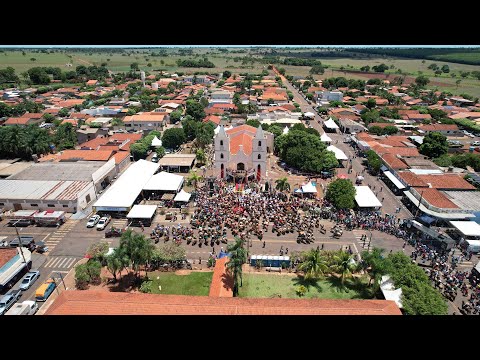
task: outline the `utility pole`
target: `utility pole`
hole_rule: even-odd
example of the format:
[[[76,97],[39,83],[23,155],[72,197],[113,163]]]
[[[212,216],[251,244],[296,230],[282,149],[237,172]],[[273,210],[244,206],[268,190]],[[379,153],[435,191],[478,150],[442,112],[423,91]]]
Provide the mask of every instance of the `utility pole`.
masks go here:
[[[17,222],[20,220],[17,220],[14,224],[15,229],[17,234],[17,236],[19,240],[19,246],[22,257],[25,264],[27,264],[23,251],[22,247],[22,243],[21,236],[19,234],[17,226]]]
[[[67,290],[66,286],[65,285],[63,275],[61,273],[57,272],[57,273],[60,277],[64,286],[64,289]]]
[[[421,196],[419,200],[418,206],[416,211],[415,216],[416,217],[418,216],[418,212],[420,207],[421,201],[423,198],[423,196],[424,190],[421,191]]]

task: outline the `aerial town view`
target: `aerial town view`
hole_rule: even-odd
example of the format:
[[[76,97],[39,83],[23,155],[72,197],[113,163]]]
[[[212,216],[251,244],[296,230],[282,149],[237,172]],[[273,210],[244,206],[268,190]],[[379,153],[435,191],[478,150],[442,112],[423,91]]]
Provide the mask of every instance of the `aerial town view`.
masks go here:
[[[0,46],[0,315],[480,315],[480,47],[307,46],[69,46]]]

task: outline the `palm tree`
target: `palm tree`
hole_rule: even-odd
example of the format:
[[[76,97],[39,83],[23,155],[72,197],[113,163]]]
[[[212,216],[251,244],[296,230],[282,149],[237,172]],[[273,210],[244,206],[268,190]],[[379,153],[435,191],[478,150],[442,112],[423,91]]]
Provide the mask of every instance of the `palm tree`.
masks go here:
[[[235,238],[235,242],[227,246],[227,252],[230,253],[230,258],[227,264],[227,271],[233,278],[233,295],[234,297],[238,296],[239,289],[238,288],[243,285],[242,270],[242,265],[247,261],[246,251],[244,247],[244,241],[239,238]]]
[[[371,253],[365,251],[362,253],[362,257],[364,266],[363,267],[367,272],[370,278],[369,281],[368,286],[374,285],[374,291],[378,288],[382,275],[386,274],[388,271],[388,262],[383,256],[384,249],[374,247]]]
[[[276,189],[282,192],[287,191],[287,192],[290,191],[290,183],[289,185],[288,180],[285,176],[284,178],[278,179],[275,181],[276,185]]]
[[[206,158],[205,151],[202,149],[198,149],[196,152],[196,156],[197,162],[201,163],[202,165],[205,164],[206,160]]]
[[[329,271],[329,268],[326,259],[323,255],[319,249],[313,249],[308,251],[305,256],[303,262],[299,266],[299,270],[303,271],[305,280],[313,279],[317,279],[322,276]]]
[[[189,174],[191,175],[187,178],[187,184],[189,185],[193,184],[196,190],[198,182],[202,180],[202,177],[198,175],[195,171],[191,170]]]
[[[334,264],[335,271],[341,275],[341,280],[342,286],[347,277],[351,277],[353,272],[355,268],[355,263],[351,261],[353,259],[352,255],[345,251],[341,250],[334,256],[335,266]]]

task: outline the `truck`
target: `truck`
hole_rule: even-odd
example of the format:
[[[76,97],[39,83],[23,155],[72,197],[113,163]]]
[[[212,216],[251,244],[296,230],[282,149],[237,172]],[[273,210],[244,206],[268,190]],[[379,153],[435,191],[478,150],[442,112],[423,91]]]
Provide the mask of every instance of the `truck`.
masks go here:
[[[5,315],[34,315],[38,310],[38,306],[36,302],[34,301],[26,300],[21,303],[17,303],[6,312]]]

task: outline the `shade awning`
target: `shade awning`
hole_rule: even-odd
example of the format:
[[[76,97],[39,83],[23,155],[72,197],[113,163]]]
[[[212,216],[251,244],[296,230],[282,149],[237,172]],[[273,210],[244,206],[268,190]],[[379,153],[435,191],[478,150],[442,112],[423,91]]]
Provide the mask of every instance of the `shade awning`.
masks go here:
[[[311,184],[313,183],[310,182],[305,185],[301,185],[303,186],[301,188],[303,193],[317,193],[316,187]]]
[[[450,223],[465,236],[469,236],[480,237],[480,225],[474,221],[451,221]]]
[[[320,136],[320,140],[323,142],[332,142],[332,139],[325,133],[324,133]]]
[[[152,140],[151,146],[157,147],[161,147],[162,145],[162,140],[160,140],[156,135]]]
[[[313,118],[315,116],[314,113],[310,112],[308,112],[304,113],[305,118],[306,117],[309,117]]]
[[[152,176],[148,182],[147,182],[143,188],[144,190],[159,191],[173,191],[178,192],[182,186],[184,181],[184,177],[179,175],[172,174],[167,172],[162,172]]]
[[[130,211],[127,216],[128,219],[151,219],[155,214],[157,207],[157,205],[134,205]]]
[[[405,186],[389,171],[384,171],[384,173],[391,182],[400,190],[405,189]]]
[[[174,201],[183,202],[187,202],[190,200],[191,194],[186,192],[183,189],[175,196]]]

